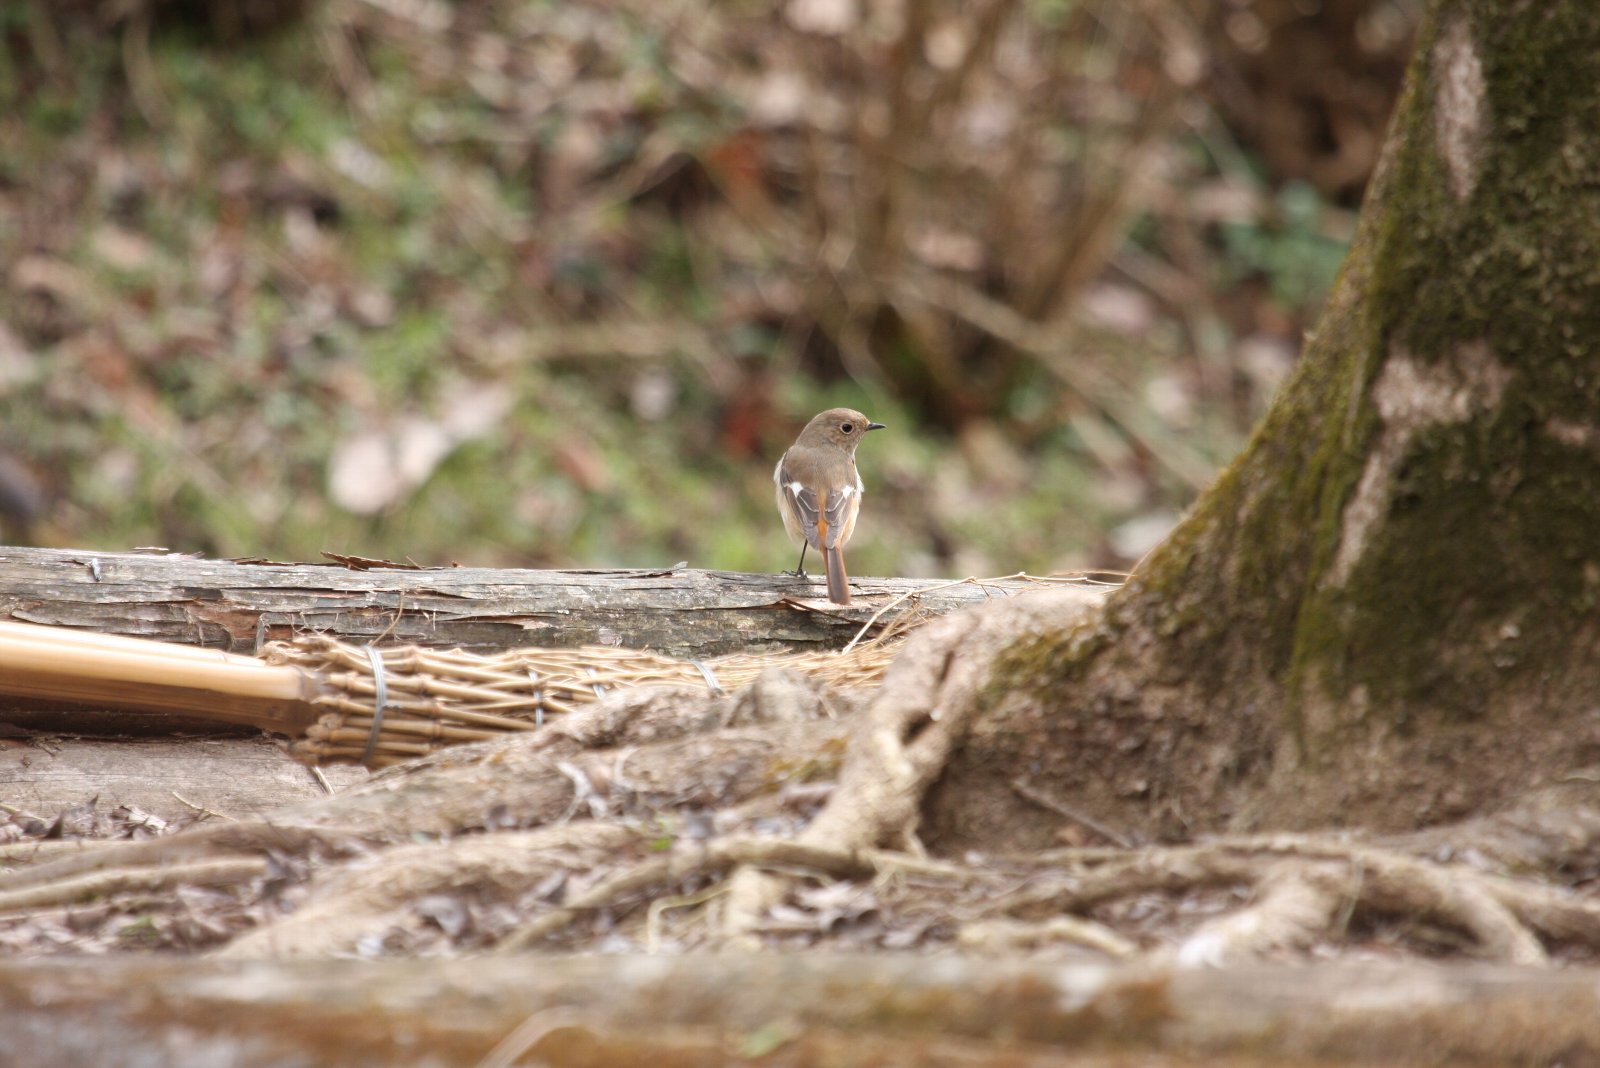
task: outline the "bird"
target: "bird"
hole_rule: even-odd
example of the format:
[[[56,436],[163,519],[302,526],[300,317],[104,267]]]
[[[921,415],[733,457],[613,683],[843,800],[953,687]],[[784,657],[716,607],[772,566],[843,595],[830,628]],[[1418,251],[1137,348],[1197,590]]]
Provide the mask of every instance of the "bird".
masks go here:
[[[885,424],[873,422],[860,412],[849,408],[833,408],[816,415],[804,428],[793,445],[782,455],[774,471],[777,506],[790,538],[801,545],[801,556],[793,575],[805,578],[804,559],[808,548],[817,550],[823,558],[829,600],[840,605],[850,605],[851,599],[843,557],[843,547],[853,534],[864,489],[855,460],[856,449],[867,432],[885,428]]]

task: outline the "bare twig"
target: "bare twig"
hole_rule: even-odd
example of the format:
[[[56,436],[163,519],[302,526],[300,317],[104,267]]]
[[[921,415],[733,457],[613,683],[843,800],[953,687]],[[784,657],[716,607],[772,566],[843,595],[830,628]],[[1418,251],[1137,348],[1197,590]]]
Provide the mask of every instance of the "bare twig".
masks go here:
[[[202,818],[209,817],[214,817],[231,822],[235,822],[235,818],[190,801],[173,789],[170,794],[182,804],[199,814]]]
[[[1106,824],[1069,806],[1022,779],[1018,778],[1011,781],[1011,788],[1022,798],[1036,805],[1084,827],[1114,845],[1124,849],[1132,849],[1135,843],[1127,836]]]

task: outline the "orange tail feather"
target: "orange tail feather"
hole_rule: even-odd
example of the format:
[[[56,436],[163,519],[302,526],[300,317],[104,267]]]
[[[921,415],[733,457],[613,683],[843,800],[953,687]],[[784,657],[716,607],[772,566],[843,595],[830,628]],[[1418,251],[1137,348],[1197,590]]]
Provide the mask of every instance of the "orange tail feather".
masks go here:
[[[824,551],[824,559],[829,599],[837,604],[846,605],[851,604],[851,597],[844,565],[842,549],[838,546]]]

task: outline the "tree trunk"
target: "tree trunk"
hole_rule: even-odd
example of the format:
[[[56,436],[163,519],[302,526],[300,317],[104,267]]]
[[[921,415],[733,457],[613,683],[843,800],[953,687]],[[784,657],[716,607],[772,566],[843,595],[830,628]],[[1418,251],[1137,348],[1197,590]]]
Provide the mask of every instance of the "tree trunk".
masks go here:
[[[1208,829],[1347,824],[1393,829],[1462,816],[1597,761],[1600,751],[1600,626],[1600,153],[1599,8],[1589,0],[1439,0],[1427,18],[1351,254],[1302,363],[1243,453],[1093,624],[1013,646],[997,663],[997,687],[1008,695],[978,726],[933,802],[935,825],[951,842],[1040,844],[1050,828],[1016,796],[1016,769],[1093,817],[1130,830],[1176,835]]]

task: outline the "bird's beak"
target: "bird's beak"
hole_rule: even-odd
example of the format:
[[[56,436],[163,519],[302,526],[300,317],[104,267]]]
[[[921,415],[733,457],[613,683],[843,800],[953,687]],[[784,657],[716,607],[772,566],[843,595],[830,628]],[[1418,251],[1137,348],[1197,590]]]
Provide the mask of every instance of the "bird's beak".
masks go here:
[[[874,422],[869,422],[866,427],[866,431],[869,431],[886,428],[886,424]]]

